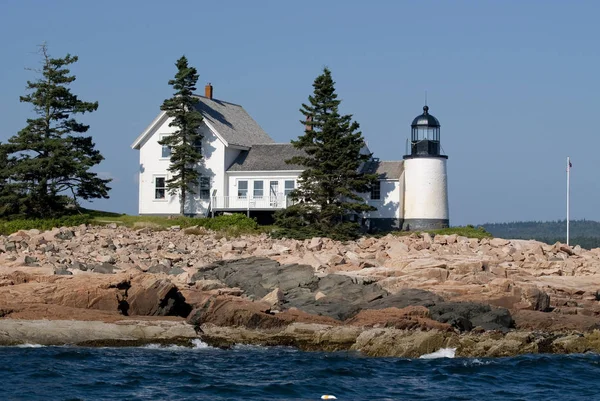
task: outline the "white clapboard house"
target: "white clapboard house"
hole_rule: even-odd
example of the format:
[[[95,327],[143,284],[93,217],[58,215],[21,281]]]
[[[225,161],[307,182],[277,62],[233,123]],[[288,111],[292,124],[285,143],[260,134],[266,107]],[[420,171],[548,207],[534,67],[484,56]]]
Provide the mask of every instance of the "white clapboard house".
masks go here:
[[[302,170],[301,166],[287,164],[285,161],[301,153],[290,143],[276,143],[241,106],[213,98],[213,88],[210,84],[205,87],[205,96],[199,96],[198,110],[202,113],[203,121],[200,129],[203,136],[200,148],[204,157],[198,168],[201,174],[195,195],[188,195],[185,214],[209,217],[226,212],[243,212],[259,218],[271,215],[276,210],[284,208],[290,203],[289,194],[298,184],[298,178]],[[416,229],[448,226],[448,212],[446,178],[446,156],[439,155],[439,122],[426,111],[413,121],[411,154],[400,161],[380,161],[374,158],[363,166],[364,171],[378,174],[379,180],[370,193],[362,194],[367,202],[378,210],[354,217],[373,228],[388,229],[396,228]],[[169,177],[170,148],[158,144],[161,138],[172,133],[171,119],[162,111],[133,143],[131,148],[139,150],[139,214],[144,215],[177,215],[180,209],[179,197],[168,193],[165,182]],[[426,125],[420,126],[419,119],[426,121]]]

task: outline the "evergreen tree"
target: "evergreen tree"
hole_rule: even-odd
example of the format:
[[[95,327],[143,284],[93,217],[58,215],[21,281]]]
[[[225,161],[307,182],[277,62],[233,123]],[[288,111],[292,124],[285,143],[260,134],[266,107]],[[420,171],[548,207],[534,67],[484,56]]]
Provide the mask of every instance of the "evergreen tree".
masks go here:
[[[10,201],[8,197],[8,181],[7,170],[8,164],[7,151],[6,146],[0,143],[0,216],[5,215],[10,208],[14,201]]]
[[[173,97],[165,100],[160,109],[166,112],[174,120],[168,125],[176,128],[175,132],[159,141],[159,144],[171,147],[170,165],[168,171],[172,173],[172,177],[165,181],[170,194],[180,193],[180,214],[184,215],[186,199],[188,193],[194,194],[198,185],[199,178],[198,165],[202,159],[201,149],[200,145],[203,137],[199,132],[199,128],[203,119],[201,113],[195,108],[199,100],[193,94],[199,76],[196,69],[188,66],[188,60],[184,55],[176,62],[177,72],[174,79],[168,81],[175,90]]]
[[[330,237],[344,239],[358,236],[359,224],[346,222],[344,218],[350,214],[376,210],[365,202],[357,193],[366,193],[377,179],[376,175],[360,173],[361,164],[370,160],[371,155],[361,152],[365,144],[357,122],[352,121],[352,115],[340,115],[338,111],[340,100],[338,100],[330,70],[325,68],[322,74],[316,78],[313,85],[315,91],[309,98],[308,104],[302,104],[301,112],[305,117],[301,122],[305,127],[304,135],[292,142],[295,147],[304,151],[307,156],[296,156],[287,162],[305,167],[300,177],[298,187],[291,195],[293,199],[301,202],[276,216],[277,224],[288,229],[314,234],[321,233]]]
[[[96,111],[98,107],[98,102],[83,102],[68,87],[76,78],[67,67],[78,61],[78,57],[67,54],[64,58],[50,58],[46,45],[41,45],[42,70],[36,71],[41,75],[39,79],[27,82],[27,88],[31,93],[20,97],[20,101],[32,104],[36,117],[27,120],[27,126],[9,139],[8,144],[3,145],[8,156],[6,174],[9,181],[6,188],[13,203],[10,209],[31,216],[46,216],[64,213],[69,195],[76,206],[78,199],[108,198],[110,180],[97,177],[90,169],[105,159],[95,147],[91,137],[80,136],[88,131],[89,126],[76,121],[73,115]]]

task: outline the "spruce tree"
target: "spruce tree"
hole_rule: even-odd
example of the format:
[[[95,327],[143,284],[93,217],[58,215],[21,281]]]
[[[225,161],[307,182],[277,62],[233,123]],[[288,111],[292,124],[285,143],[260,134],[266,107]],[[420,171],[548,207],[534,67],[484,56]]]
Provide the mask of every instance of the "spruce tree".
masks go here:
[[[20,131],[3,146],[7,154],[7,162],[6,174],[9,180],[6,188],[10,199],[18,199],[12,210],[30,216],[44,217],[64,213],[68,202],[78,206],[78,199],[108,198],[110,179],[102,179],[89,170],[104,159],[96,148],[91,137],[80,135],[88,132],[89,126],[76,121],[74,115],[97,111],[98,102],[84,102],[71,92],[69,85],[77,79],[71,74],[68,66],[78,61],[78,57],[68,54],[63,58],[51,58],[45,45],[41,45],[42,62],[42,69],[35,71],[41,75],[36,81],[27,81],[28,94],[20,97],[20,101],[31,104],[37,117],[28,119],[27,126]]]
[[[180,214],[184,216],[187,193],[195,194],[200,175],[198,165],[202,159],[200,144],[203,137],[199,132],[199,128],[203,119],[201,113],[195,108],[199,100],[192,94],[196,89],[196,84],[199,77],[196,68],[188,66],[188,59],[184,55],[176,62],[177,72],[174,79],[168,81],[175,90],[173,97],[165,100],[160,109],[166,111],[167,115],[173,119],[169,126],[174,127],[176,131],[159,141],[160,145],[171,147],[170,165],[168,170],[172,175],[170,179],[166,180],[167,187],[171,195],[179,193],[180,197]]]
[[[290,194],[294,200],[300,202],[277,216],[277,223],[285,228],[312,234],[322,234],[334,238],[344,239],[355,237],[359,234],[359,225],[355,223],[348,223],[346,217],[351,214],[377,210],[365,202],[358,194],[368,191],[377,178],[375,174],[365,174],[360,171],[361,165],[371,159],[371,155],[360,152],[365,144],[357,122],[352,121],[352,115],[339,115],[340,100],[338,100],[330,70],[325,68],[322,74],[316,78],[313,85],[314,91],[307,104],[302,104],[301,112],[305,117],[301,122],[305,127],[304,134],[292,142],[295,147],[304,151],[307,156],[296,156],[287,162],[303,166],[304,170],[300,175],[298,188]]]

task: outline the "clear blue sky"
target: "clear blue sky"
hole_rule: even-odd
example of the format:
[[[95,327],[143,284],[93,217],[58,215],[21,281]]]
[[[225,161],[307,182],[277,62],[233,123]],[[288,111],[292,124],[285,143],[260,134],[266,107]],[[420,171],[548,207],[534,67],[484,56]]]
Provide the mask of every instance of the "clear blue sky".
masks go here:
[[[174,61],[184,53],[200,73],[199,93],[206,82],[212,82],[216,98],[241,104],[276,141],[286,142],[301,134],[299,107],[312,91],[312,82],[325,65],[331,68],[344,113],[353,114],[376,157],[385,160],[401,160],[412,119],[421,112],[426,90],[431,113],[440,119],[442,147],[449,156],[448,167],[451,224],[562,219],[565,215],[565,158],[572,156],[572,218],[600,220],[599,140],[598,107],[600,54],[598,50],[600,2],[594,1],[300,1],[60,1],[1,0],[0,4],[0,111],[0,141],[4,141],[24,127],[32,109],[19,101],[27,80],[36,76],[24,67],[38,67],[37,45],[46,41],[52,56],[63,57],[67,52],[81,57],[72,70],[78,78],[72,89],[84,100],[99,100],[99,111],[85,117],[98,148],[107,159],[96,170],[114,178],[110,200],[94,201],[93,208],[137,214],[137,182],[138,152],[130,149],[131,143],[158,113],[161,102],[173,93],[167,82],[175,73]]]

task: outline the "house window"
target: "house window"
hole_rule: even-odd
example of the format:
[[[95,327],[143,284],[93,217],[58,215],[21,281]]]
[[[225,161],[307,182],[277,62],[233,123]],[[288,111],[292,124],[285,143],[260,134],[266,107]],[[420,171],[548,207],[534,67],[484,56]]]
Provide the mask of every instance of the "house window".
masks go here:
[[[162,145],[161,157],[164,158],[170,158],[171,154],[171,147],[166,145]]]
[[[171,147],[167,145],[162,145],[161,153],[161,157],[164,158],[170,158],[171,154]],[[165,139],[169,135],[164,135],[159,138],[160,142],[161,141]]]
[[[373,200],[380,200],[381,198],[381,183],[380,181],[376,181],[373,185],[372,183],[371,190],[370,199]]]
[[[285,196],[288,196],[295,188],[295,181],[293,180],[287,180],[285,181],[285,185],[284,192]]]
[[[166,182],[165,177],[155,177],[155,199],[165,199],[166,197]]]
[[[210,177],[205,177],[201,176],[199,180],[199,198],[202,200],[208,200],[210,197]]]
[[[244,181],[246,180],[242,181],[238,181],[238,197],[242,198],[246,198],[247,197],[248,187],[248,181]]]
[[[253,194],[254,198],[262,198],[263,196],[263,181],[254,181],[254,185]]]

